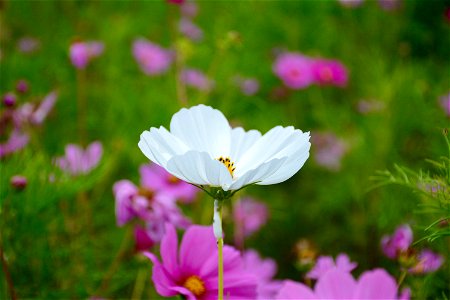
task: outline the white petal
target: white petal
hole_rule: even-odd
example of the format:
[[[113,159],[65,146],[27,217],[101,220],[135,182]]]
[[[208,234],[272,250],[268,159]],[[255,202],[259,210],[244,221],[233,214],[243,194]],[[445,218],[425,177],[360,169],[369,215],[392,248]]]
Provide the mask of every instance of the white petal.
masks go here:
[[[281,166],[283,165],[287,158],[280,158],[282,159],[275,158],[258,166],[257,168],[248,171],[236,180],[229,188],[229,190],[236,190],[240,188],[245,185],[258,182],[263,180],[269,177],[273,174],[278,171]]]
[[[283,165],[277,171],[267,178],[263,180],[257,184],[263,185],[274,184],[282,182],[290,178],[298,172],[305,162],[309,156],[309,152],[311,145],[309,141],[309,132],[303,134],[300,130],[296,130],[295,135],[291,144],[283,150],[279,152],[277,156],[283,156],[287,157],[287,158]]]
[[[201,185],[220,186],[225,189],[232,183],[232,178],[227,168],[220,162],[210,157],[208,153],[205,152],[189,151],[183,154],[174,156],[167,162],[167,170],[173,175],[187,182]]]
[[[261,133],[259,131],[255,130],[244,131],[242,127],[232,128],[231,135],[230,155],[231,160],[235,162],[240,160],[243,154],[261,137]]]
[[[170,127],[171,133],[177,137],[193,150],[209,153],[211,157],[216,158],[222,156],[228,156],[230,149],[230,133],[231,129],[227,120],[220,111],[204,105],[199,105],[189,108],[190,109],[183,108],[172,117]]]
[[[169,159],[173,156],[182,154],[189,150],[187,146],[181,141],[170,133],[163,127],[158,128],[151,128],[150,131],[145,131],[141,134],[139,143],[137,144],[146,157],[163,167],[165,167]]]

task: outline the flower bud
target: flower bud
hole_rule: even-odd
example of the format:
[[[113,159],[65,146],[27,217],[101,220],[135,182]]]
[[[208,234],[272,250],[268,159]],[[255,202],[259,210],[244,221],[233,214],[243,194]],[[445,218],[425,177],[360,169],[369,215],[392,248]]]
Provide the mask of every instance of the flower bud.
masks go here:
[[[7,107],[11,107],[15,106],[16,102],[16,96],[12,93],[8,93],[3,96],[3,104]]]
[[[12,176],[10,180],[10,184],[13,185],[11,186],[17,190],[22,190],[26,187],[27,183],[27,181],[26,177],[19,175],[14,175],[16,176]]]

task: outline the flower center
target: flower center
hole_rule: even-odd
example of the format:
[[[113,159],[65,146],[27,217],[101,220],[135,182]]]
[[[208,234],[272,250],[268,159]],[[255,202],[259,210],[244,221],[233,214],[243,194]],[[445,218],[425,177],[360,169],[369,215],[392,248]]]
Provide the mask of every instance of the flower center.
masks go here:
[[[183,285],[186,288],[190,291],[196,296],[198,297],[205,293],[206,289],[205,288],[204,283],[198,276],[194,275],[192,275],[186,279]]]
[[[231,162],[230,158],[228,157],[223,158],[225,157],[220,156],[220,157],[216,159],[226,166],[231,176],[233,177],[233,173],[235,169],[234,162]]]
[[[152,200],[154,196],[154,192],[150,190],[143,187],[140,187],[138,191],[138,194],[144,197],[150,201]]]
[[[320,76],[322,80],[326,82],[330,82],[333,78],[333,76],[332,72],[329,67],[325,67],[320,70]]]
[[[180,181],[181,180],[176,177],[172,175],[168,175],[170,176],[167,179],[168,183],[171,184],[178,184]]]

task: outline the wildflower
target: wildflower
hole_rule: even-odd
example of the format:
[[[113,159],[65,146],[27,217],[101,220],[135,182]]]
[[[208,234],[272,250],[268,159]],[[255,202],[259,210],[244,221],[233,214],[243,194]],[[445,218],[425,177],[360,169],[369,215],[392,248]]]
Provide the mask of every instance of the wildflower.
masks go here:
[[[180,76],[180,80],[185,84],[188,86],[193,87],[201,91],[205,91],[206,92],[211,90],[214,86],[214,81],[210,80],[204,73],[199,70],[195,69],[186,69],[181,72]]]
[[[17,43],[17,47],[19,51],[26,54],[30,54],[37,51],[41,47],[41,43],[39,39],[32,37],[27,36],[19,39]]]
[[[197,14],[198,12],[198,8],[197,4],[193,1],[185,1],[181,6],[181,14],[186,17],[190,18],[194,18]]]
[[[449,94],[442,96],[439,98],[439,102],[442,108],[447,116],[450,117],[450,92]]]
[[[19,80],[16,85],[16,91],[21,94],[25,94],[29,89],[29,86],[27,81],[22,79],[23,80]]]
[[[260,86],[259,81],[255,78],[243,78],[237,75],[234,79],[235,84],[239,87],[242,93],[247,96],[251,96],[255,94],[259,91]]]
[[[344,155],[347,151],[347,146],[344,141],[338,138],[337,136],[330,132],[317,132],[312,134],[312,143],[316,146],[315,155],[314,157],[317,164],[331,171],[338,171],[341,167],[341,160]]]
[[[302,89],[307,87],[313,83],[314,79],[313,74],[311,68],[311,59],[298,53],[291,53],[283,53],[278,56],[273,66],[273,70],[276,75],[281,79],[286,86],[292,89]]]
[[[201,41],[203,38],[203,33],[202,29],[192,22],[190,19],[186,18],[181,18],[178,24],[178,28],[179,32],[185,36],[193,41]]]
[[[138,63],[141,69],[145,74],[150,76],[162,74],[166,72],[170,67],[173,61],[174,57],[172,52],[163,48],[158,45],[151,42],[143,38],[139,38],[133,42],[132,52],[135,59]]]
[[[55,161],[56,165],[60,167],[64,171],[74,176],[88,173],[98,165],[101,159],[103,152],[103,148],[100,142],[97,141],[92,143],[84,150],[79,146],[74,144],[68,144],[65,148],[65,155],[61,157],[56,158]]]
[[[377,269],[362,273],[358,280],[355,280],[350,273],[337,268],[333,268],[319,278],[313,290],[306,285],[289,280],[285,281],[278,294],[275,299],[403,299],[403,294],[398,295],[398,288],[395,279],[391,276],[383,269]]]
[[[262,259],[256,251],[252,250],[248,250],[243,253],[242,257],[244,264],[244,268],[250,273],[254,274],[257,280],[257,299],[273,299],[277,293],[283,282],[277,280],[273,280],[277,270],[277,266],[275,261],[271,259]]]
[[[401,226],[396,229],[392,236],[386,235],[382,237],[381,243],[382,249],[384,254],[388,257],[392,259],[398,258],[401,253],[407,251],[411,244],[413,240],[413,234],[411,229],[409,225],[406,224]]]
[[[17,129],[13,129],[10,134],[8,139],[4,142],[0,142],[0,159],[6,156],[7,155],[14,153],[22,149],[28,144],[29,140],[29,135]]]
[[[173,4],[178,5],[182,5],[185,1],[186,0],[166,0],[167,2]]]
[[[343,87],[347,85],[348,77],[347,71],[345,67],[339,62],[335,60],[314,59],[311,65],[314,81],[316,83],[319,85],[333,85]]]
[[[240,230],[244,236],[248,236],[259,230],[261,226],[265,224],[268,220],[269,214],[267,207],[264,203],[260,202],[248,197],[236,202],[233,207],[233,218],[235,222],[238,232]]]
[[[151,238],[145,229],[140,226],[136,226],[134,229],[135,245],[135,252],[139,252],[147,250],[155,245],[156,242]]]
[[[89,41],[87,42],[77,42],[73,43],[70,47],[69,54],[72,64],[78,69],[82,69],[86,68],[90,61],[94,58],[99,56],[103,53],[104,49],[104,44],[100,42],[96,41]]]
[[[30,122],[35,125],[39,125],[43,123],[43,122],[47,117],[50,112],[53,108],[57,100],[58,96],[56,92],[51,92],[43,98],[43,99],[33,112],[31,113],[30,118]]]
[[[6,107],[13,107],[15,106],[17,101],[16,100],[16,96],[12,93],[8,93],[3,96],[3,105]]]
[[[307,278],[316,279],[320,278],[330,270],[335,268],[343,272],[350,272],[358,266],[355,262],[351,262],[349,258],[346,254],[342,253],[337,256],[335,262],[331,256],[322,256],[318,258],[315,265],[306,275]]]
[[[192,185],[187,183],[168,173],[165,169],[161,167],[156,164],[148,164],[140,166],[141,185],[147,188],[158,192],[162,192],[166,195],[173,198],[185,203],[189,203],[193,201],[197,194],[198,189]]]
[[[160,250],[162,262],[153,254],[148,252],[143,253],[153,262],[152,279],[158,294],[164,297],[183,296],[190,300],[217,299],[217,260],[218,252],[214,236],[211,227],[192,225],[185,232],[178,252],[178,240],[174,226],[166,223],[165,234],[161,242]],[[231,299],[254,299],[256,295],[256,278],[245,270],[239,252],[230,246],[224,246],[223,253],[225,267],[224,272],[224,294]]]
[[[421,274],[433,272],[439,269],[443,263],[444,259],[442,256],[428,249],[423,249],[417,256],[417,263],[410,269],[409,270],[410,273],[417,274]]]
[[[16,175],[11,177],[10,182],[11,186],[18,190],[23,190],[27,185],[27,178],[21,175]]]
[[[277,126],[262,136],[258,130],[245,131],[240,127],[232,129],[224,116],[220,111],[204,105],[198,105],[188,109],[183,108],[172,117],[169,131],[163,127],[151,129],[142,133],[138,144],[142,152],[151,160],[164,168],[174,176],[188,182],[199,186],[206,185],[213,187],[219,187],[226,192],[236,190],[250,184],[268,185],[282,182],[290,178],[302,167],[309,155],[309,132],[305,133],[292,127],[285,127]]]
[[[337,0],[341,3],[340,4],[344,6],[353,8],[354,7],[360,6],[364,1],[365,0]]]

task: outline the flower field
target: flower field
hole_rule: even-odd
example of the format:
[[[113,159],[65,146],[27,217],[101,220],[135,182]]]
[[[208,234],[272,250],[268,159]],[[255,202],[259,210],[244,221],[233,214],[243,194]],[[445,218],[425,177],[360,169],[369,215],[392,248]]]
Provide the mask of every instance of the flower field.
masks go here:
[[[296,1],[223,1],[165,0],[157,1],[1,1],[0,6],[0,299],[381,299],[450,299],[450,60],[450,3],[443,1],[360,0]]]

